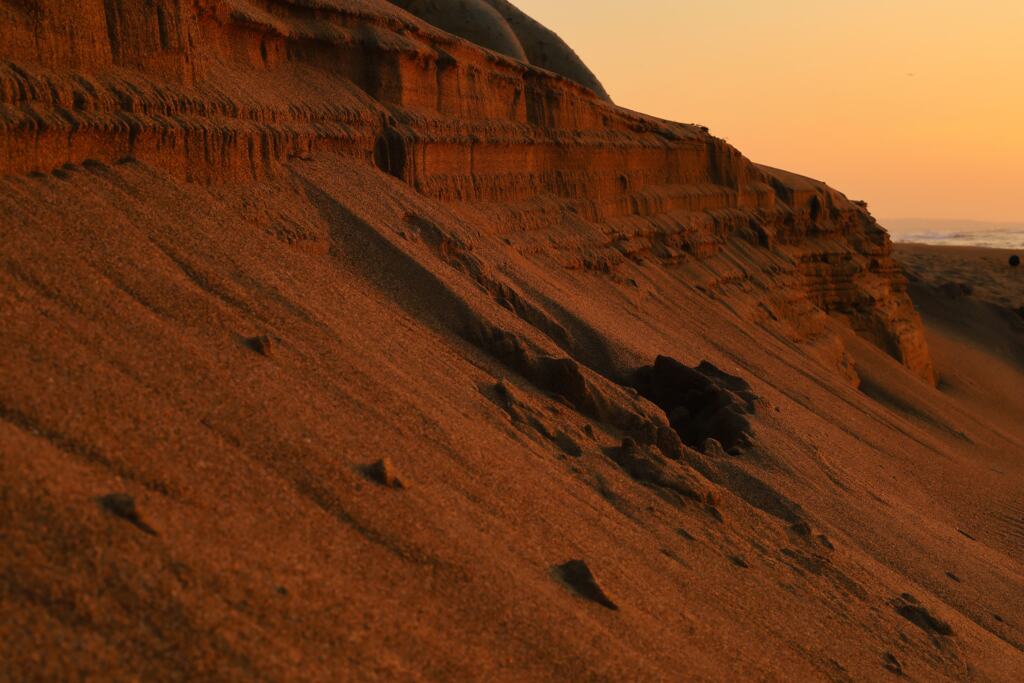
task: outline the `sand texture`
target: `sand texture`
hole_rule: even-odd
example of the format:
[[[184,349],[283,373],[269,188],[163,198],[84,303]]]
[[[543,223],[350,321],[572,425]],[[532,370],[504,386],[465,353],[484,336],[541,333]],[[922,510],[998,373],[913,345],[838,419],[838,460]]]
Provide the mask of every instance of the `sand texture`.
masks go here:
[[[617,108],[572,79],[480,47],[381,0],[38,0],[0,4],[0,544],[0,680],[605,680],[1024,680],[1024,347],[1010,282],[989,283],[986,259],[900,246],[904,267],[865,206],[816,181],[756,164],[699,126],[670,123]],[[950,296],[938,281],[956,269],[957,282],[977,282],[974,296]]]

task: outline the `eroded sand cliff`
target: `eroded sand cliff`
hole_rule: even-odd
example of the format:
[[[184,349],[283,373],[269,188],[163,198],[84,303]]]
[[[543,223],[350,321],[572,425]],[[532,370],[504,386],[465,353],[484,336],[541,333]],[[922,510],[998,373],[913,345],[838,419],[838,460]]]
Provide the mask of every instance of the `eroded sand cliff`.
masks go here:
[[[756,164],[700,126],[671,123],[616,108],[578,76],[543,70],[522,39],[526,61],[481,48],[377,0],[39,0],[0,4],[0,195],[5,359],[0,384],[3,524],[3,657],[16,679],[103,673],[147,678],[654,679],[754,677],[872,679],[902,671],[920,679],[1015,679],[1022,666],[1021,432],[1005,420],[993,424],[939,391],[923,328],[885,233],[862,205],[819,182]],[[505,3],[491,3],[517,37],[523,34]],[[673,367],[655,396],[647,374]]]

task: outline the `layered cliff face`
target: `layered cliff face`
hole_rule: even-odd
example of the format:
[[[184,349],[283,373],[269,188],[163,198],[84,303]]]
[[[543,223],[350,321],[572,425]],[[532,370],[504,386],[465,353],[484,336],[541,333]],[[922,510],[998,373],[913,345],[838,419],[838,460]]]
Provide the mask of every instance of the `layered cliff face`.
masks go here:
[[[920,326],[892,260],[889,239],[863,208],[822,184],[756,165],[702,128],[656,120],[613,107],[571,81],[479,49],[423,23],[383,1],[257,2],[253,0],[132,2],[81,0],[74,4],[45,2],[4,4],[5,40],[0,84],[2,173],[48,172],[65,164],[133,158],[197,182],[259,178],[276,172],[291,159],[341,153],[375,164],[430,198],[500,214],[492,229],[522,249],[539,249],[568,267],[614,274],[622,262],[649,259],[662,264],[724,257],[738,242],[766,252],[763,272],[747,272],[705,285],[762,287],[771,315],[789,320],[792,337],[813,342],[826,333],[819,312],[841,317],[929,382],[934,380]],[[832,361],[852,372],[834,351]]]

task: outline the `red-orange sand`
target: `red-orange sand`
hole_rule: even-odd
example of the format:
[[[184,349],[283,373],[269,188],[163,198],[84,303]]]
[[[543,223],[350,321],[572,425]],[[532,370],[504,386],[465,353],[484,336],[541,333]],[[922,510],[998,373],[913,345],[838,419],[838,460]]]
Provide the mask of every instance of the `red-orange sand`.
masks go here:
[[[385,3],[367,0],[282,1],[156,2],[54,3],[0,5],[0,214],[0,680],[669,680],[1023,680],[1024,664],[1024,320],[984,290],[951,299],[935,274],[949,271],[949,252],[892,246],[864,209],[820,183],[753,164],[705,131],[623,112],[581,87],[441,33]],[[731,456],[680,445],[667,425],[697,418],[663,411],[627,385],[660,354],[694,367],[704,360],[751,385],[750,445]],[[990,264],[980,258],[958,266],[957,282],[983,281]],[[720,390],[724,408],[744,402]],[[898,260],[911,264],[909,292]]]

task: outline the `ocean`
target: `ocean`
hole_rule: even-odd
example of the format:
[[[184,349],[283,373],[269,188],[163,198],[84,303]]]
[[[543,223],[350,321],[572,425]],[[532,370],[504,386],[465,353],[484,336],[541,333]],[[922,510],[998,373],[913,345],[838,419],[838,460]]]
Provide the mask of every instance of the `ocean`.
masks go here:
[[[892,239],[896,242],[911,242],[935,245],[958,246],[971,246],[1018,250],[1024,250],[1024,228],[1014,228],[1012,229],[972,229],[968,230],[948,229],[902,230],[891,230]]]

